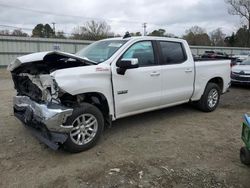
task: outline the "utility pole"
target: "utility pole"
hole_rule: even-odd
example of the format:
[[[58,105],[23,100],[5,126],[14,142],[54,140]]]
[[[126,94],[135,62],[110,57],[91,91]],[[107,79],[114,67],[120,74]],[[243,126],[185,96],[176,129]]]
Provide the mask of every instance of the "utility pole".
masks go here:
[[[57,23],[53,22],[52,21],[53,29],[54,33],[56,34],[55,28],[55,24]]]
[[[147,23],[143,23],[142,25],[143,29],[143,36],[146,36],[147,34],[146,30],[147,26]]]

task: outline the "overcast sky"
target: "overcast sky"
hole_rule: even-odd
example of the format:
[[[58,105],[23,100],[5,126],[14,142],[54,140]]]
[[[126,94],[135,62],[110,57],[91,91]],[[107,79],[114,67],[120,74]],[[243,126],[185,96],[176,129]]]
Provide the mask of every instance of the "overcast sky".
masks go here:
[[[186,32],[184,31],[192,26],[197,25],[206,29],[208,33],[215,29],[220,27],[225,33],[230,34],[239,28],[243,22],[239,17],[228,15],[227,6],[223,0],[44,0],[40,1],[30,0],[0,0],[0,25],[7,25],[25,28],[32,28],[39,23],[49,23],[56,22],[56,30],[63,30],[67,33],[71,33],[74,27],[78,26],[87,21],[92,19],[97,20],[104,20],[110,25],[113,32],[122,34],[126,31],[134,32],[138,31],[142,32],[142,23],[147,22],[147,31],[150,32],[155,29],[161,28],[165,29],[168,33],[172,33],[178,36],[181,36]],[[30,11],[26,9],[36,10],[38,11]],[[2,26],[0,29],[4,29]]]

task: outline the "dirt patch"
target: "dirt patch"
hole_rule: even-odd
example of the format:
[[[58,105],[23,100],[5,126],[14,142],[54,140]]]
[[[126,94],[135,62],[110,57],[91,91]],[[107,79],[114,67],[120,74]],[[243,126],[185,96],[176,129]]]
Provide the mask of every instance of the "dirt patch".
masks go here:
[[[203,113],[187,105],[178,106],[122,119],[115,122],[112,128],[105,130],[104,134],[98,145],[89,151],[77,154],[70,154],[63,151],[53,151],[32,137],[29,131],[24,128],[19,121],[14,118],[12,111],[12,96],[16,95],[9,73],[4,69],[0,69],[0,91],[1,95],[0,116],[0,187],[118,187],[250,187],[250,168],[241,164],[239,158],[239,150],[243,144],[240,138],[242,117],[243,113],[250,112],[250,87],[233,87],[230,92],[222,96],[219,108],[214,113]],[[110,172],[115,168],[119,169],[119,172]]]

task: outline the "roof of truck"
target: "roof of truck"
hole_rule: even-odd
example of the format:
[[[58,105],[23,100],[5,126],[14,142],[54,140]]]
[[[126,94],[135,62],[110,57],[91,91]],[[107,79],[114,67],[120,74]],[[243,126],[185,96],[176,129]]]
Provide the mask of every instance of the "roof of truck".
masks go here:
[[[104,40],[127,40],[125,41],[132,40],[166,40],[180,42],[186,41],[185,40],[177,38],[162,37],[152,36],[133,36],[131,37],[124,38],[122,37],[118,37],[103,39]]]

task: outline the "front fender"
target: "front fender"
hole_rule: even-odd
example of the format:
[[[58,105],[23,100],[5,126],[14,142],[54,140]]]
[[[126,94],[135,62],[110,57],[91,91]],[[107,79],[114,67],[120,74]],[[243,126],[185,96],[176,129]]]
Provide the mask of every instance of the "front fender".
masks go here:
[[[99,64],[101,65],[96,65],[80,67],[71,68],[58,70],[56,71],[51,74],[55,79],[55,80],[60,88],[61,89],[66,92],[72,95],[74,95],[93,92],[97,92],[102,94],[106,97],[109,107],[111,115],[114,115],[113,100],[111,80],[111,73],[110,66],[105,64]]]

